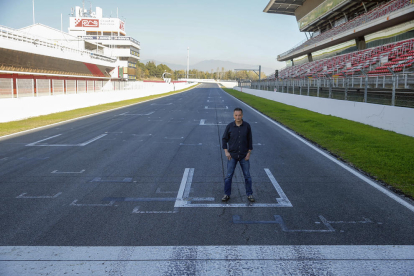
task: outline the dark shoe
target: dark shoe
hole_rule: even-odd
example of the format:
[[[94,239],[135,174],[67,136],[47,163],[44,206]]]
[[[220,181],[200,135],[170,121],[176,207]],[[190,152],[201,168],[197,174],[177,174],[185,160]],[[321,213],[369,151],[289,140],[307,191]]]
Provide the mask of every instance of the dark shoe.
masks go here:
[[[230,196],[226,195],[224,195],[222,199],[222,201],[228,201],[230,198]]]
[[[253,196],[251,195],[250,195],[246,198],[251,202],[255,202],[255,200]]]

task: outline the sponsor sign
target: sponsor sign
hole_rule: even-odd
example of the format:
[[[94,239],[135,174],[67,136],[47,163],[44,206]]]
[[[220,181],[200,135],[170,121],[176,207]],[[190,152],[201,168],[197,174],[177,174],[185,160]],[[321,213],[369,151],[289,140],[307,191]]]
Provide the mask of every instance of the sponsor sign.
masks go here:
[[[110,31],[114,32],[118,32],[120,31],[125,32],[125,22],[124,22],[117,18],[79,18],[71,17],[70,20],[70,28],[73,29],[84,29],[88,30],[109,32]]]
[[[85,19],[75,18],[75,27],[86,27],[91,28],[89,27],[95,28],[99,28],[99,19]]]

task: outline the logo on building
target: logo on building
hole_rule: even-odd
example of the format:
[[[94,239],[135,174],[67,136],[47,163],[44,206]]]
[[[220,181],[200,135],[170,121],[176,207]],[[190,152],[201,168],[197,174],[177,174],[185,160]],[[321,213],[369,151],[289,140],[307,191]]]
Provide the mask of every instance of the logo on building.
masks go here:
[[[75,19],[75,27],[92,27],[96,28],[99,27],[99,20],[97,19]]]
[[[119,28],[124,31],[125,31],[125,29],[124,22],[120,21],[120,27]]]

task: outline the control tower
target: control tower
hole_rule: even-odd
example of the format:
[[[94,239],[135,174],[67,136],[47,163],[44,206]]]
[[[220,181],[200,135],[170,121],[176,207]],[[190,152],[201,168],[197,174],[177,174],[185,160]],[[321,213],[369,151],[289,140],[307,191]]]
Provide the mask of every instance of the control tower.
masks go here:
[[[116,66],[118,70],[114,70],[112,77],[116,77],[125,80],[136,80],[136,64],[140,57],[140,42],[133,38],[126,35],[125,26],[125,22],[117,17],[104,18],[102,14],[102,9],[96,6],[96,11],[88,10],[83,7],[76,6],[76,7],[72,9],[70,20],[69,34],[75,36],[79,37],[87,41],[96,43],[97,48],[94,52],[107,56],[117,58]]]

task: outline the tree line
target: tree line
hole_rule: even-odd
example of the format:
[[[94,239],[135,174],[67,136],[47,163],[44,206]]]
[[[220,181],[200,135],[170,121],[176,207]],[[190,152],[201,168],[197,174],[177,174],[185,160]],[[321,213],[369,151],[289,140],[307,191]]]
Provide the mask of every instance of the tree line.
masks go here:
[[[160,64],[156,65],[153,61],[150,61],[145,64],[138,61],[136,69],[136,76],[137,80],[162,80],[162,74],[165,72],[170,73],[165,76],[174,80],[178,80],[180,78],[186,78],[186,70],[171,70],[168,66],[164,64]],[[189,69],[189,78],[198,79],[210,79],[231,80],[248,79],[253,80],[257,80],[259,77],[255,72],[251,71],[236,71],[230,70],[226,71],[223,67],[215,70],[211,69],[211,71],[202,71],[195,69]],[[261,75],[261,79],[267,78],[266,76],[262,71]]]

